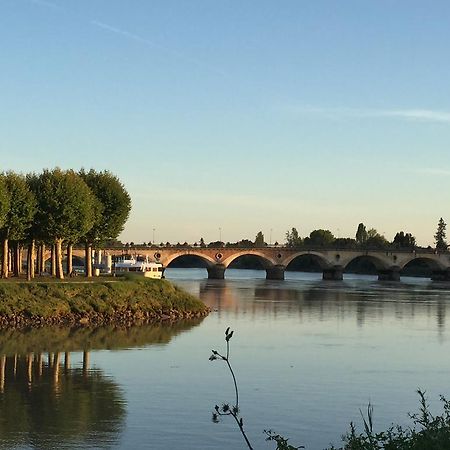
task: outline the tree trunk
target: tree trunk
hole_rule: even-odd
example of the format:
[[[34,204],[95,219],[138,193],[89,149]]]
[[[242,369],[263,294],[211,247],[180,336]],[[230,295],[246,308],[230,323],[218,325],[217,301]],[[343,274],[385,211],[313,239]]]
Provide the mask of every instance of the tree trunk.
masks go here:
[[[21,275],[22,271],[22,255],[21,246],[19,242],[15,242],[14,245],[14,276],[18,277]]]
[[[40,275],[45,272],[46,272],[45,261],[46,261],[45,254],[46,248],[44,243],[43,242],[40,246],[40,254],[39,273]]]
[[[54,277],[56,277],[56,253],[55,244],[52,244],[51,249],[51,275]]]
[[[4,239],[3,241],[3,245],[2,266],[2,272],[1,274],[2,278],[8,278],[9,272],[9,250],[8,239]]]
[[[39,244],[35,246],[35,255],[36,259],[35,270],[35,275],[38,275],[40,272],[40,263],[41,259],[40,254],[41,248]]]
[[[30,281],[35,275],[35,243],[34,238],[29,245],[28,247],[27,258],[27,280]]]
[[[86,242],[85,247],[85,276],[88,277],[92,277],[92,248],[91,244]]]
[[[19,242],[17,245],[17,256],[18,262],[17,267],[19,277],[22,273],[23,275],[23,248],[21,244]]]
[[[62,239],[57,239],[56,242],[55,246],[56,266],[56,274],[57,278],[62,279],[60,280],[64,279],[64,275],[62,263]]]
[[[13,266],[14,254],[14,250],[9,245],[8,254],[8,271],[10,274],[13,270],[12,271]]]
[[[69,243],[67,246],[67,275],[72,276],[73,268],[73,260],[72,262],[73,256],[73,244]]]

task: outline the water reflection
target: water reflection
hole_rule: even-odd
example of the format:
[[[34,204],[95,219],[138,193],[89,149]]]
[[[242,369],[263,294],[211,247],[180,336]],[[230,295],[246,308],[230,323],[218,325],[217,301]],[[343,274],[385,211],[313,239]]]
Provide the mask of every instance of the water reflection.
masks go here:
[[[357,280],[346,282],[328,282],[320,280],[309,280],[301,284],[285,281],[280,282],[264,280],[238,280],[205,280],[198,284],[199,288],[197,295],[220,316],[224,314],[247,314],[253,321],[263,317],[298,316],[299,318],[312,319],[322,322],[350,318],[354,318],[358,326],[363,327],[366,323],[381,322],[385,318],[394,317],[398,320],[413,319],[416,315],[435,321],[437,330],[444,331],[450,291],[448,285],[421,282],[411,283],[382,283],[375,281],[371,284]]]
[[[88,370],[88,354],[85,354],[83,368],[70,368],[70,353],[63,355],[59,352],[45,355],[41,353],[24,355],[2,356],[0,362],[0,431],[1,437],[0,448],[14,448],[26,446],[33,448],[59,449],[68,446],[79,446],[83,448],[104,446],[118,441],[123,427],[126,412],[123,394],[120,388],[100,370]]]
[[[147,345],[166,344],[175,336],[201,324],[202,318],[169,323],[165,323],[128,327],[115,326],[89,327],[54,327],[30,328],[21,330],[11,329],[0,329],[0,354],[8,355],[47,352],[69,352],[87,350],[119,349],[137,347],[142,347]]]
[[[147,325],[127,328],[114,326],[91,328],[44,327],[39,329],[15,330],[0,330],[0,448],[41,448],[50,449],[73,448],[108,448],[119,444],[125,426],[127,406],[122,388],[100,368],[91,368],[92,350],[142,347],[167,344],[173,337],[198,325],[202,319],[174,323]]]

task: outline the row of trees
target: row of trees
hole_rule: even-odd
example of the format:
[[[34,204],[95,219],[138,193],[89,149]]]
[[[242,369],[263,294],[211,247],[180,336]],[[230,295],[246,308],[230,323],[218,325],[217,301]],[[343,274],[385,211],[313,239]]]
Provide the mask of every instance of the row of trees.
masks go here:
[[[397,232],[392,241],[389,241],[374,228],[368,228],[361,222],[356,229],[355,238],[343,238],[335,237],[331,231],[326,229],[317,229],[312,231],[309,236],[302,238],[295,227],[287,231],[285,245],[289,247],[329,247],[353,249],[359,248],[386,249],[412,249],[416,248],[416,238],[410,233],[402,231]],[[213,241],[207,244],[203,238],[191,245],[186,242],[173,244],[169,242],[159,244],[160,247],[177,247],[182,248],[186,247],[215,248],[223,247],[238,248],[260,248],[268,245],[265,241],[264,234],[260,230],[256,236],[254,241],[247,239],[243,239],[236,242],[231,242]],[[446,224],[442,218],[439,221],[435,237],[435,249],[441,252],[447,250],[448,246],[446,239]],[[140,246],[148,246],[159,247],[151,242],[147,244],[144,243]],[[124,245],[133,247],[136,245],[132,242]],[[279,246],[278,241],[273,244]]]
[[[56,168],[52,170],[45,169],[41,174],[32,173],[25,175],[12,172],[7,172],[0,175],[0,238],[2,242],[2,256],[1,277],[8,278],[10,269],[19,276],[21,261],[21,249],[27,246],[27,278],[31,279],[35,273],[37,247],[39,272],[43,270],[45,246],[50,246],[52,254],[52,274],[63,280],[65,274],[62,265],[62,247],[67,244],[67,273],[72,273],[72,249],[74,244],[84,243],[86,254],[86,276],[92,276],[92,248],[101,246],[103,242],[117,237],[123,229],[131,208],[131,199],[120,180],[114,175],[107,171],[98,172],[93,169],[87,172],[83,169],[79,172]]]
[[[374,228],[367,229],[363,223],[360,223],[357,228],[355,238],[336,238],[330,230],[322,229],[313,230],[308,237],[301,238],[295,227],[286,233],[286,245],[290,247],[315,246],[320,246],[325,247],[332,246],[342,248],[365,248],[386,249],[390,248],[405,249],[412,249],[416,248],[416,239],[412,234],[401,231],[397,232],[392,241],[389,241]],[[434,238],[435,240],[435,249],[441,252],[448,250],[448,245],[446,239],[446,224],[442,218],[440,218]]]

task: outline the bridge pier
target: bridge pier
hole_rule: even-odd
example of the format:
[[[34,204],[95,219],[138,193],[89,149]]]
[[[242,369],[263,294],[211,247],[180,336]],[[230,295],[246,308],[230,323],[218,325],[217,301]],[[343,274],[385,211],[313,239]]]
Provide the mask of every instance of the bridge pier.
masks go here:
[[[341,266],[333,266],[335,267],[327,268],[323,269],[323,274],[322,279],[325,280],[335,280],[339,281],[343,280],[343,267]]]
[[[381,281],[400,281],[400,268],[396,266],[395,266],[388,269],[382,269],[378,271],[378,280]]]
[[[450,269],[446,269],[442,270],[433,270],[431,279],[434,281],[450,281]]]
[[[225,275],[225,266],[222,264],[215,264],[215,265],[208,267],[207,268],[208,275],[208,279],[223,279],[225,278],[224,273]]]
[[[275,266],[267,268],[266,271],[266,279],[269,280],[284,280],[285,278],[285,266],[281,265],[275,265]]]

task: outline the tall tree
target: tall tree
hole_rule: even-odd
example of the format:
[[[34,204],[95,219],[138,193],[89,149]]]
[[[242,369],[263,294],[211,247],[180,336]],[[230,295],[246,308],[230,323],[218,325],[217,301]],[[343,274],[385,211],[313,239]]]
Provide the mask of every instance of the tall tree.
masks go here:
[[[356,240],[356,242],[360,245],[364,245],[366,242],[368,238],[368,233],[367,233],[365,225],[362,223],[361,222],[358,226],[357,231],[355,236]]]
[[[93,247],[100,247],[107,240],[114,239],[118,237],[124,226],[128,218],[131,208],[131,199],[124,186],[117,177],[108,171],[97,172],[92,169],[88,172],[81,170],[80,175],[93,192],[98,201],[96,208],[95,220],[93,226],[84,237],[86,245],[86,276],[92,276],[91,258],[90,255]]]
[[[0,174],[0,229],[3,229],[6,223],[9,207],[10,201],[10,197],[6,186],[4,174]],[[3,277],[6,272],[6,278],[8,275],[8,253],[9,255],[8,247],[3,247],[2,267],[1,272]]]
[[[76,241],[83,236],[92,228],[94,221],[94,207],[95,197],[90,189],[80,176],[72,170],[64,171],[57,168],[52,170],[45,170],[39,177],[39,188],[37,222],[47,240],[55,244],[56,260],[56,276],[62,280],[64,277],[62,265],[62,241]]]
[[[32,227],[34,216],[36,212],[36,200],[34,195],[30,189],[25,176],[11,172],[7,172],[4,176],[4,181],[9,197],[9,208],[5,223],[0,232],[1,238],[3,242],[3,253],[2,276],[4,278],[8,277],[8,263],[6,259],[9,248],[9,241],[14,241],[15,250],[14,255],[14,266],[15,274],[19,275],[21,263],[20,258],[20,249],[21,241],[25,240],[28,236],[28,230]]]
[[[448,245],[446,239],[446,228],[447,224],[444,221],[442,217],[441,217],[438,223],[437,231],[436,232],[434,236],[435,240],[436,248],[436,250],[441,251],[446,251],[448,247]]]
[[[261,232],[263,231],[259,231],[256,236],[255,239],[254,246],[257,247],[263,247],[266,245],[264,239],[264,234]]]
[[[385,237],[377,232],[377,230],[373,228],[372,228],[367,231],[367,239],[364,244],[367,248],[382,249],[389,247],[389,243]]]
[[[406,233],[403,231],[397,232],[392,243],[394,247],[401,248],[414,248],[416,244],[416,240],[414,236],[410,233]]]
[[[297,247],[302,245],[303,241],[301,237],[300,237],[298,232],[294,226],[291,230],[286,232],[286,245],[289,247]]]
[[[335,242],[335,238],[330,230],[318,229],[311,232],[309,237],[304,240],[305,245],[320,246],[329,246]]]

